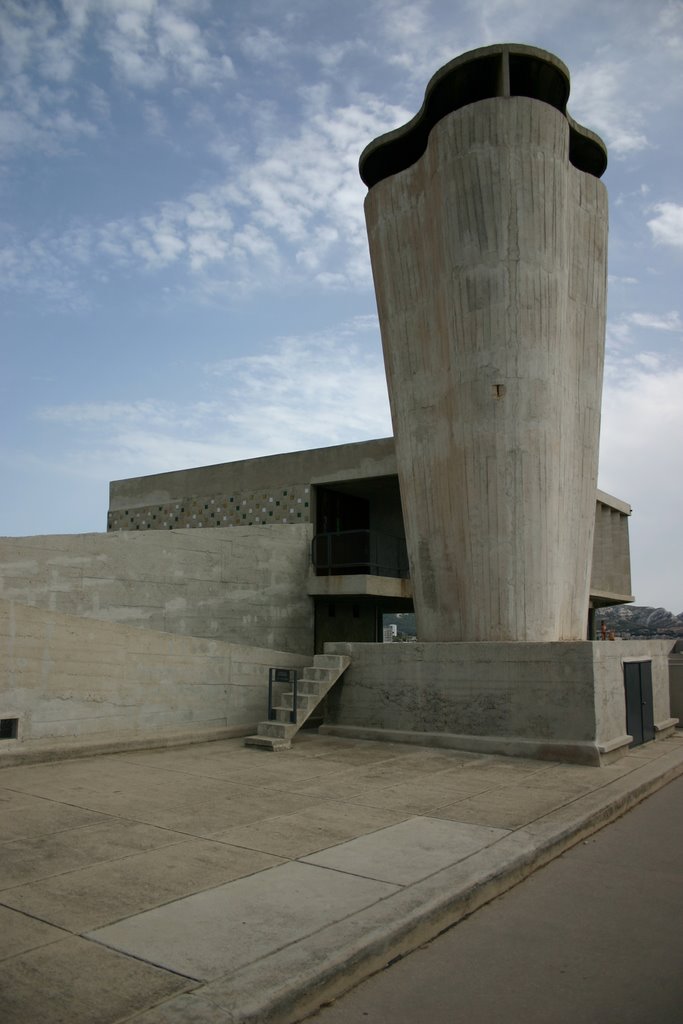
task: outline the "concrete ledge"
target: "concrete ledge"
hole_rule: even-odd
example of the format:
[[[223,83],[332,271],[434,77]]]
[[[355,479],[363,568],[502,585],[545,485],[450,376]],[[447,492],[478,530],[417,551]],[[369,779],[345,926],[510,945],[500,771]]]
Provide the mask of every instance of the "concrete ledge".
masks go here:
[[[318,576],[310,575],[307,586],[307,593],[311,596],[330,596],[334,597],[349,596],[373,596],[406,599],[412,599],[412,585],[409,579],[361,574],[356,575]]]
[[[129,739],[87,740],[33,742],[24,747],[20,740],[4,741],[0,750],[0,769],[17,765],[32,764],[89,757],[98,754],[187,746],[199,743],[241,737],[255,731],[257,727],[256,723],[237,727],[217,726],[190,728],[166,732],[155,730],[147,734],[141,734]]]
[[[662,739],[672,735],[679,723],[679,719],[676,717],[672,717],[662,721],[654,723],[655,731],[657,734],[657,739]]]
[[[628,747],[633,741],[633,736],[626,734],[624,735],[598,745],[598,748],[601,754],[609,754],[624,747]]]
[[[499,754],[596,766],[600,765],[602,748],[591,742],[567,742],[517,737],[467,735],[463,734],[414,732],[401,730],[324,724],[318,728],[321,734],[360,739],[366,739],[447,748],[485,754]],[[631,737],[625,737],[626,744],[631,742]]]

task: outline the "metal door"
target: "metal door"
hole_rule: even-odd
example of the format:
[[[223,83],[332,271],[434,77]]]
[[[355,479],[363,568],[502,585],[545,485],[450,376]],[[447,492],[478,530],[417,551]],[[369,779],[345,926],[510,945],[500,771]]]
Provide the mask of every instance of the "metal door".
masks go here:
[[[628,662],[624,664],[624,678],[626,709],[626,726],[628,734],[634,738],[631,746],[637,746],[654,739],[655,735],[654,721],[651,661],[642,662]]]

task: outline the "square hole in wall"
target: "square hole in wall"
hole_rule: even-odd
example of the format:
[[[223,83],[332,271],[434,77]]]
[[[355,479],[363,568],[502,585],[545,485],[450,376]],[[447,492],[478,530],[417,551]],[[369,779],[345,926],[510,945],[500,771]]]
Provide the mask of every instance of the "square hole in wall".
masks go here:
[[[18,736],[18,718],[0,718],[0,740],[16,739]]]

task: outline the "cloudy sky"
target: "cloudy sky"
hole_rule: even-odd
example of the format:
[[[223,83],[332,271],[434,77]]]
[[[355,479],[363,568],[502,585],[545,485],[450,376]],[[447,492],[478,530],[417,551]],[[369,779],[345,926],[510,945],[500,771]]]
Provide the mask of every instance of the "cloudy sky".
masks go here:
[[[676,0],[562,0],[541,7],[536,0],[34,0],[0,0],[0,396],[0,533],[14,535],[104,530],[110,479],[388,435],[391,431],[362,211],[365,189],[357,174],[357,156],[368,141],[416,113],[430,75],[451,57],[474,47],[507,40],[538,45],[558,54],[572,70],[571,113],[606,140],[611,160],[605,176],[611,212],[609,315],[600,486],[634,505],[631,527],[634,587],[638,602],[683,611],[683,117],[683,2]]]

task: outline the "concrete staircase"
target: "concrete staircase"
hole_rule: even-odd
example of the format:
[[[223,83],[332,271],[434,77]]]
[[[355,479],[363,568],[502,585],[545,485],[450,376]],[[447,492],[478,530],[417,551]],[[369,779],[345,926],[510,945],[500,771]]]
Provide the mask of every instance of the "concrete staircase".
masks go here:
[[[245,738],[245,745],[256,746],[272,750],[282,750],[291,748],[291,740],[350,664],[351,660],[348,656],[334,655],[315,655],[313,665],[302,670],[302,676],[298,679],[297,692],[296,722],[291,722],[293,691],[283,693],[278,704],[274,706],[275,720],[261,722],[258,726],[257,734]]]

